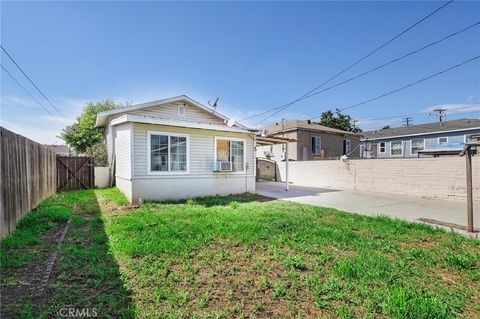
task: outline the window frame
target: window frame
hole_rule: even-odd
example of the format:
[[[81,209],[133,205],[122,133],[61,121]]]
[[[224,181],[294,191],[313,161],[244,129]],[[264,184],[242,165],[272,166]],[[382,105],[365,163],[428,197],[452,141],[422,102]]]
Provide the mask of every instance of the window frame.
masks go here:
[[[424,139],[419,138],[415,139],[415,138],[410,140],[410,154],[413,155],[418,155],[418,150],[417,153],[413,153],[413,141],[416,140],[422,140],[423,142],[423,146],[422,150],[425,150],[425,145],[426,140]]]
[[[437,143],[439,146],[442,145],[448,144],[449,139],[447,135],[446,137],[438,137],[437,142]],[[447,139],[445,140],[447,141],[443,144],[440,143],[440,139],[443,138]]]
[[[315,156],[321,155],[321,153],[322,147],[321,149],[322,140],[321,136],[311,136],[311,141],[312,143],[314,138],[315,140],[315,144],[318,138],[319,142],[319,151],[320,152],[316,153],[316,143],[315,146],[315,151],[314,153],[312,149],[313,147],[313,143],[311,146],[311,154],[313,155],[317,155]]]
[[[378,142],[378,150],[379,154],[386,154],[386,148],[387,142],[383,142]],[[381,148],[382,148],[381,145],[383,143],[384,145],[384,150],[382,153]]]
[[[390,143],[390,152],[389,156],[394,157],[400,157],[404,155],[404,142],[403,140],[401,141],[392,141],[388,142]],[[392,154],[392,143],[396,143],[397,142],[401,142],[401,149],[400,147],[401,153],[399,154],[395,154],[397,155]]]
[[[347,155],[347,156],[351,154],[352,152],[352,143],[351,139],[344,139],[345,143],[345,153],[347,153],[343,155]],[[343,144],[342,147],[343,149]]]
[[[187,134],[170,132],[152,131],[147,131],[147,175],[181,175],[190,174],[190,136]],[[168,136],[168,171],[151,171],[151,135],[159,135]],[[186,137],[186,171],[171,171],[171,162],[170,137]]]
[[[177,108],[177,115],[180,117],[185,117],[186,115],[186,106],[184,105],[178,105]],[[183,113],[180,112],[181,109],[183,109]]]
[[[247,147],[246,143],[246,139],[242,138],[231,137],[223,136],[214,136],[214,147],[213,160],[214,158],[213,165],[213,172],[218,172],[232,174],[246,174],[247,170],[246,168],[247,162],[246,151]],[[217,159],[217,140],[225,140],[232,141],[243,142],[243,170],[241,171],[233,171],[233,163],[231,160],[231,153],[230,156],[230,162],[232,162],[232,171],[218,171],[216,167]],[[230,145],[230,154],[231,152],[231,142]]]

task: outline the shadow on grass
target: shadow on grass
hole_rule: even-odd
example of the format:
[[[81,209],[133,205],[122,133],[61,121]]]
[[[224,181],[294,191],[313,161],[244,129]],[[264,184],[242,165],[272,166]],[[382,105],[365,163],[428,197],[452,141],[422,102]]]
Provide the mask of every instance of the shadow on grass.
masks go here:
[[[109,251],[109,244],[100,215],[101,211],[94,192],[90,190],[57,194],[40,205],[38,210],[27,215],[32,222],[20,222],[15,232],[5,239],[7,247],[2,244],[1,253],[7,255],[12,253],[7,242],[14,242],[17,250],[31,251],[23,257],[21,263],[3,264],[2,275],[2,318],[38,318],[70,316],[90,316],[121,318],[134,317],[129,294],[123,283],[118,265]],[[48,281],[44,286],[44,278],[47,273],[47,263],[57,251],[58,254]],[[71,220],[70,226],[63,242],[58,244],[59,233],[64,229],[66,216]],[[58,218],[55,207],[63,207],[62,213],[64,218]],[[39,227],[35,220],[49,226],[43,227],[44,231],[38,232]],[[25,233],[33,234],[34,239],[24,240]]]
[[[205,207],[222,206],[233,206],[244,203],[257,202],[267,202],[276,200],[276,199],[256,194],[245,193],[243,194],[224,196],[216,196],[202,197],[185,200],[171,201],[162,202],[165,204],[181,204],[200,205]]]

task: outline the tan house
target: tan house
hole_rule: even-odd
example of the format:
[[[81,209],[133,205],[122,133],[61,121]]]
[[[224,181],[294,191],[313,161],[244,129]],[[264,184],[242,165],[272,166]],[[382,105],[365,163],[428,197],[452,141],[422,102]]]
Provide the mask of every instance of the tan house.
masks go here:
[[[267,135],[289,138],[297,140],[297,142],[289,142],[289,160],[304,161],[339,158],[343,155],[355,158],[360,157],[359,147],[361,135],[312,123],[310,120],[291,120],[278,123],[266,128]],[[273,145],[257,147],[256,152],[256,157],[264,157],[279,161],[285,161],[285,145]]]

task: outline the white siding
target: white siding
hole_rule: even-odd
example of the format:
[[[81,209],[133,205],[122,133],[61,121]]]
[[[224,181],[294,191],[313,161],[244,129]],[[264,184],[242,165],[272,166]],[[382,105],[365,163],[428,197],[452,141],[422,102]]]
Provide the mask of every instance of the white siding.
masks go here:
[[[130,114],[153,117],[160,117],[179,120],[193,121],[198,122],[219,124],[223,124],[223,120],[212,114],[195,106],[193,106],[187,103],[175,103],[159,106],[155,106],[140,110],[128,112]],[[178,116],[178,105],[185,105],[185,116]]]
[[[133,142],[134,148],[133,169],[135,178],[147,176],[147,131],[155,131],[176,133],[189,134],[189,148],[190,172],[187,176],[201,175],[224,176],[231,176],[233,173],[214,173],[214,136],[221,136],[232,137],[245,139],[246,144],[245,146],[247,171],[247,175],[254,175],[254,142],[251,135],[240,133],[223,132],[207,130],[173,127],[157,125],[141,124],[133,123]],[[157,178],[163,178],[160,176],[154,176]]]
[[[131,147],[132,123],[125,123],[115,127],[114,135],[115,137],[115,154],[116,172],[116,176],[126,179],[131,179],[132,175],[131,168],[132,167],[131,160]]]

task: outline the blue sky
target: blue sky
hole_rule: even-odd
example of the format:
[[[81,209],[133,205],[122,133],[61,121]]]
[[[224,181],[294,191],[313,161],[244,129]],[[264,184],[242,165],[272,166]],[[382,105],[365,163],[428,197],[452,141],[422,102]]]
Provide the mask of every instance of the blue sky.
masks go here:
[[[139,103],[184,94],[204,103],[220,96],[218,111],[239,119],[295,99],[338,72],[438,7],[445,2],[356,2],[1,2],[1,43],[67,118],[60,123],[47,114],[2,71],[1,78],[1,125],[41,142],[58,144],[60,129],[79,115],[85,102],[111,98],[120,103]],[[292,106],[266,123],[285,118],[309,118],[335,107],[344,107],[376,96],[427,76],[480,54],[480,26],[388,67]],[[356,119],[360,119],[362,129],[377,129],[385,124],[401,125],[401,119],[371,121],[376,118],[423,112],[441,104],[450,109],[447,118],[480,117],[480,108],[453,110],[468,104],[478,104],[480,100],[480,61],[476,61],[412,88],[347,111]],[[455,1],[438,13],[337,79],[333,84],[416,49],[480,20],[480,2]],[[2,52],[1,62],[31,93],[36,92]],[[414,124],[435,120],[433,116],[423,115],[414,118]],[[247,123],[253,126],[264,117],[258,117]],[[45,107],[50,106],[39,97]]]

